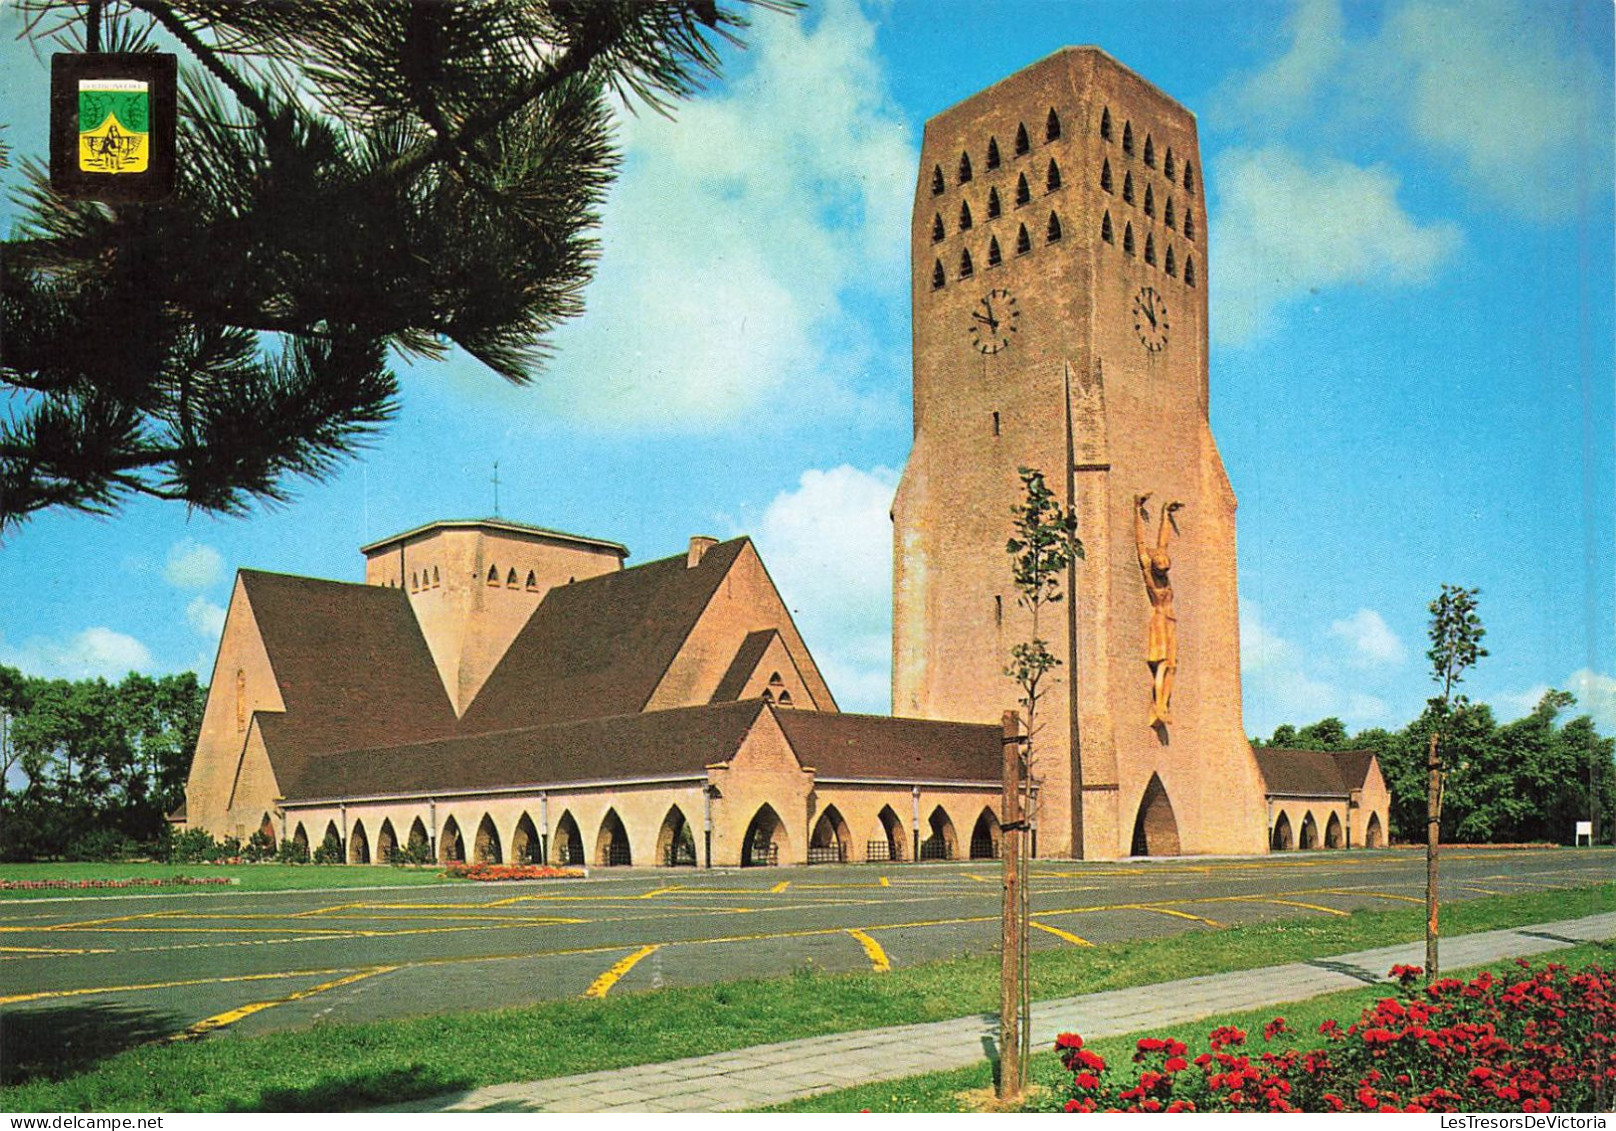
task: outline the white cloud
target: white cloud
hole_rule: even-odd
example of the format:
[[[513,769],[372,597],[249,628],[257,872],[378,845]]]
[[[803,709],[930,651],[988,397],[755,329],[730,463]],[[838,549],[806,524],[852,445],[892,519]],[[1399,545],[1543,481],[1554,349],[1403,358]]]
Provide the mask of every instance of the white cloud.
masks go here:
[[[764,408],[806,403],[845,410],[855,404],[848,386],[863,370],[899,364],[871,356],[878,335],[854,312],[853,291],[897,302],[907,293],[907,220],[916,158],[905,122],[888,97],[873,24],[852,0],[832,0],[817,17],[762,15],[754,23],[747,60],[756,65],[712,94],[681,105],[673,122],[647,112],[623,121],[626,163],[605,212],[601,266],[587,296],[590,314],[561,332],[558,359],[543,387],[551,406],[574,417],[621,426],[698,430],[722,427]]]
[[[1584,668],[1570,674],[1562,687],[1577,697],[1577,705],[1573,710],[1575,714],[1588,714],[1593,717],[1602,734],[1609,736],[1616,733],[1616,678]]]
[[[1400,666],[1407,660],[1407,650],[1402,642],[1376,611],[1362,607],[1349,618],[1335,621],[1330,626],[1330,633],[1347,644],[1349,651],[1348,662],[1354,666],[1367,668]]]
[[[1254,124],[1285,125],[1305,114],[1317,89],[1339,62],[1344,51],[1343,18],[1338,0],[1300,0],[1287,25],[1290,43],[1283,54],[1263,70],[1237,78],[1216,97],[1220,112],[1238,119],[1257,119]]]
[[[34,636],[15,649],[0,642],[0,659],[28,674],[48,678],[80,679],[102,677],[114,680],[120,679],[131,671],[149,671],[153,665],[152,655],[145,645],[133,637],[105,627],[90,627],[63,641]]]
[[[183,589],[204,589],[216,583],[223,576],[224,566],[222,557],[216,549],[191,539],[184,539],[170,547],[164,569],[164,577],[170,584]]]
[[[804,471],[795,490],[780,493],[770,502],[752,534],[759,551],[842,708],[861,711],[887,711],[890,701],[890,657],[892,533],[889,515],[898,473],[882,466],[865,471],[844,465],[832,469]]]
[[[1244,715],[1247,732],[1265,736],[1281,723],[1304,725],[1336,712],[1339,697],[1334,686],[1308,674],[1302,652],[1267,624],[1257,602],[1241,599],[1239,609]]]
[[[222,633],[227,610],[199,595],[190,602],[186,610],[186,620],[198,634],[211,639],[217,639]]]
[[[1349,285],[1406,286],[1428,283],[1463,242],[1459,229],[1448,222],[1421,226],[1397,201],[1398,176],[1385,166],[1365,168],[1334,158],[1309,159],[1289,148],[1273,147],[1255,150],[1228,149],[1215,160],[1221,203],[1211,226],[1219,233],[1219,254],[1213,261],[1214,332],[1222,344],[1239,344],[1262,334],[1277,308],[1319,289]]]
[[[1365,78],[1390,105],[1405,107],[1410,127],[1421,141],[1460,162],[1467,180],[1524,215],[1563,214],[1592,193],[1609,191],[1611,131],[1608,79],[1584,44],[1559,41],[1553,25],[1535,3],[1423,0],[1403,5],[1389,16],[1378,38],[1365,47],[1371,57]]]

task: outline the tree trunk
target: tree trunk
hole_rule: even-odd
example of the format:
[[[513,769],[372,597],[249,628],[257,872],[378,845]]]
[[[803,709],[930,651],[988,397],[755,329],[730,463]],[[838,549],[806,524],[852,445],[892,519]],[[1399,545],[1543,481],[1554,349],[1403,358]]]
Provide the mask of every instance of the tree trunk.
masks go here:
[[[1439,905],[1438,898],[1438,859],[1440,835],[1441,781],[1438,732],[1434,729],[1429,740],[1427,761],[1428,777],[1426,858],[1427,864],[1426,897],[1427,922],[1426,927],[1426,976],[1428,981],[1434,981],[1438,976]]]
[[[1020,1015],[1022,954],[1020,853],[1021,849],[1020,777],[1021,743],[1019,712],[1008,711],[1004,713],[1002,734],[1003,768],[1001,859],[1003,870],[1003,896],[1001,954],[1001,1003],[999,1068],[996,1093],[1000,1100],[1013,1100],[1021,1094],[1022,1067]]]

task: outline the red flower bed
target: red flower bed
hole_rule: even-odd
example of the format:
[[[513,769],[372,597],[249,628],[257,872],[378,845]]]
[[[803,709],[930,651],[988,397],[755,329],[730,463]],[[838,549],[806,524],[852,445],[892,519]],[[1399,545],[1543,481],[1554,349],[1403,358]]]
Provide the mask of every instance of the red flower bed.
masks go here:
[[[59,890],[110,889],[175,886],[228,885],[236,883],[235,879],[228,877],[190,877],[182,876],[151,878],[133,878],[117,880],[77,880],[55,879],[22,881],[0,880],[0,891],[23,890]]]
[[[446,866],[446,875],[451,878],[467,879],[477,881],[494,881],[571,878],[581,878],[584,874],[580,869],[560,868],[544,865],[505,865],[485,863],[452,863]]]
[[[1553,963],[1536,972],[1522,959],[1520,973],[1501,978],[1486,971],[1467,983],[1449,977],[1418,990],[1419,967],[1396,966],[1391,972],[1401,983],[1401,995],[1381,1000],[1345,1029],[1333,1020],[1320,1025],[1321,1045],[1257,1052],[1246,1047],[1247,1033],[1224,1025],[1208,1034],[1207,1049],[1189,1060],[1189,1049],[1176,1039],[1144,1038],[1137,1042],[1132,1080],[1123,1080],[1075,1034],[1061,1034],[1055,1045],[1072,1077],[1064,1107],[1067,1112],[1120,1111],[1178,1112],[1327,1111],[1456,1112],[1473,1111],[1580,1112],[1607,1111],[1616,1095],[1616,975],[1595,964],[1575,972]],[[1275,1018],[1262,1031],[1265,1043],[1290,1033],[1283,1018]]]

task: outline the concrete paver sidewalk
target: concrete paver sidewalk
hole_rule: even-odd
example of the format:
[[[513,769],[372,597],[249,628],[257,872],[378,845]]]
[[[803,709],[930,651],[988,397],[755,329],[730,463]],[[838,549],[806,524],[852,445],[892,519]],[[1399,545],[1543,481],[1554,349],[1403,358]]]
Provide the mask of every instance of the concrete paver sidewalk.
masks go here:
[[[530,1082],[495,1085],[388,1108],[392,1111],[702,1112],[753,1108],[865,1083],[967,1066],[995,1055],[998,1018],[982,1015],[944,1021],[805,1038],[675,1061]],[[1088,1039],[1119,1035],[1231,1012],[1287,1003],[1383,980],[1391,965],[1423,963],[1423,941],[1310,961],[1200,977],[1035,1003],[1032,1012],[1032,1048],[1048,1049],[1059,1032],[1079,1031]],[[1616,935],[1616,912],[1573,920],[1452,937],[1442,940],[1443,966],[1453,969],[1533,955]]]

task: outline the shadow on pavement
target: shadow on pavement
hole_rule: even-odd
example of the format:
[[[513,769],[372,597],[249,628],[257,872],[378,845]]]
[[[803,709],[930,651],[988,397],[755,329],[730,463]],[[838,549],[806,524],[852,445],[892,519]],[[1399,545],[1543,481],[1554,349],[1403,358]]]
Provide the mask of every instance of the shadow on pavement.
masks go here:
[[[470,1090],[475,1081],[439,1068],[416,1064],[401,1069],[369,1070],[330,1074],[305,1087],[267,1089],[253,1102],[236,1105],[233,1110],[270,1112],[359,1110]]]
[[[66,1078],[124,1050],[164,1037],[183,1027],[184,1022],[173,1014],[124,1006],[86,1005],[9,1011],[0,1016],[0,1084],[11,1086],[35,1080],[56,1080]]]

